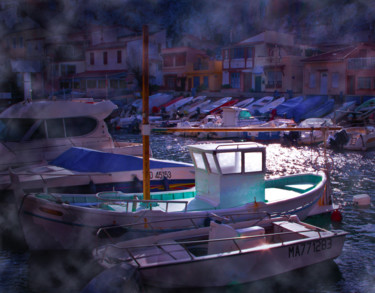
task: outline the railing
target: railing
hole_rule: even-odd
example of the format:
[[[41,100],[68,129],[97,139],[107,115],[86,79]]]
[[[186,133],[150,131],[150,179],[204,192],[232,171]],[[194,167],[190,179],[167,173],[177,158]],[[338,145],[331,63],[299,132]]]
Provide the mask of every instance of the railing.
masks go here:
[[[300,233],[313,232],[318,233],[318,239],[322,238],[321,232],[323,231],[318,228],[314,229],[307,229],[299,231],[290,231],[256,235],[224,238],[214,239],[209,239],[189,241],[169,242],[165,243],[151,244],[123,247],[113,244],[109,244],[105,246],[104,251],[101,257],[101,261],[105,260],[109,248],[112,248],[125,251],[129,256],[121,259],[122,262],[127,262],[134,261],[138,267],[142,266],[139,261],[140,259],[150,257],[150,255],[143,253],[138,256],[134,255],[131,250],[137,250],[150,248],[155,247],[160,250],[165,254],[169,255],[172,259],[176,260],[178,259],[163,247],[179,245],[182,249],[178,250],[173,250],[173,253],[186,252],[189,256],[192,261],[195,257],[189,250],[186,246],[200,245],[218,242],[228,241],[232,241],[235,246],[238,250],[232,250],[232,252],[238,251],[237,254],[242,254],[244,249],[248,248],[241,249],[240,244],[237,242],[249,239],[268,238],[272,238],[277,236],[294,235],[300,235]],[[276,242],[273,244],[278,244],[282,247],[286,245],[285,242],[289,242],[292,240],[284,240],[282,238],[280,242]],[[95,253],[98,257],[98,248],[96,248]],[[153,257],[163,254],[153,254]],[[314,239],[317,237],[313,237]]]
[[[188,201],[174,200],[148,200],[136,199],[136,195],[134,195],[135,199],[123,198],[125,199],[119,198],[105,198],[101,197],[102,194],[107,193],[114,196],[120,195],[123,193],[119,192],[101,192],[96,194],[97,198],[103,201],[103,203],[108,202],[113,202],[117,203],[121,202],[121,203],[125,204],[126,208],[125,212],[129,212],[129,205],[131,204],[132,211],[136,211],[138,203],[142,209],[146,209],[153,210],[153,207],[159,207],[161,203],[162,204],[165,204],[165,212],[168,212],[169,205],[172,204],[182,204],[185,206],[183,211],[186,212],[187,210]]]
[[[156,225],[165,224],[172,222],[177,222],[186,221],[187,224],[179,226],[179,230],[186,229],[196,228],[200,228],[205,226],[205,220],[212,220],[219,221],[225,223],[236,223],[241,222],[247,220],[252,220],[254,221],[253,225],[257,225],[261,221],[267,218],[276,217],[278,214],[270,214],[266,212],[248,212],[244,213],[236,213],[220,215],[216,215],[215,213],[211,213],[199,216],[191,216],[175,218],[165,220],[165,219],[146,222],[134,223],[121,225],[117,225],[106,227],[99,228],[96,234],[98,238],[103,234],[114,243],[113,239],[111,236],[110,230],[121,228],[131,231],[131,229],[141,225],[143,229],[146,223],[147,227],[147,231],[156,232],[162,232],[163,230],[159,228],[156,228]],[[284,216],[282,217],[288,218],[288,216]]]
[[[352,58],[348,59],[348,69],[351,70],[370,69],[375,69],[375,57],[365,57],[361,58]]]

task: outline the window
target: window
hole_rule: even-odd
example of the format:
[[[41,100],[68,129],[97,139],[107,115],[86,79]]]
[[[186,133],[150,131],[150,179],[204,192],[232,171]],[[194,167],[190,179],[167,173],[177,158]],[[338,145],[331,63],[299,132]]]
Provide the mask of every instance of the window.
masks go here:
[[[94,65],[94,53],[92,53],[94,52],[90,53],[90,65]]]
[[[263,161],[262,157],[263,157],[261,152],[246,152],[248,153],[244,153],[244,162],[245,166],[244,167],[244,171],[245,173],[252,172],[261,172],[263,169]]]
[[[339,74],[338,72],[334,72],[333,74],[332,72],[332,88],[338,88],[339,86]]]
[[[176,66],[184,66],[186,63],[186,53],[182,53],[180,54],[176,54]]]
[[[97,87],[97,83],[96,80],[87,80],[87,88],[95,88]]]
[[[59,118],[57,119],[48,119],[46,120],[47,126],[47,132],[48,138],[64,138],[65,136],[64,126],[63,123],[63,119]]]
[[[80,81],[73,80],[73,88],[75,89],[79,89],[80,87]]]
[[[120,50],[118,51],[117,52],[117,63],[120,63],[118,64],[122,63],[122,51]]]
[[[23,46],[23,37],[20,37],[19,40],[19,47],[22,48]]]
[[[110,88],[118,88],[118,80],[110,80]]]
[[[240,73],[238,72],[234,72],[236,73],[231,73],[231,77],[230,84],[232,88],[240,88]]]
[[[63,76],[72,75],[76,73],[76,67],[75,65],[61,64],[60,67],[61,72],[61,76]]]
[[[106,80],[102,79],[100,80],[98,80],[98,88],[106,88]]]
[[[228,50],[224,50],[224,59],[229,59]]]
[[[253,48],[252,47],[248,47],[247,49],[246,47],[246,57],[248,58],[252,58],[253,56]]]
[[[315,88],[316,86],[316,74],[314,73],[310,73],[309,78],[309,88]]]
[[[208,76],[204,76],[203,79],[203,85],[206,87],[204,88],[208,88],[209,84],[209,81]]]
[[[122,80],[117,81],[119,82],[119,88],[122,88],[123,89],[127,87],[127,85],[126,81],[122,79]]]
[[[13,38],[13,48],[17,48],[17,39],[15,38]]]
[[[0,140],[3,141],[8,141],[17,142],[21,141],[26,134],[33,125],[35,124],[36,120],[30,119],[24,119],[20,118],[22,119],[0,119]]]
[[[204,170],[206,170],[204,162],[203,155],[200,153],[193,153],[194,163],[195,161],[196,168]]]
[[[103,52],[103,64],[106,65],[108,64],[108,53],[107,52]]]
[[[225,152],[223,153],[218,153],[217,156],[218,162],[221,169],[222,174],[228,174],[241,173],[241,152]]]
[[[40,121],[39,125],[35,131],[33,132],[28,140],[44,139],[46,138],[46,134],[44,120],[42,121]]]
[[[166,67],[173,67],[173,56],[171,55],[166,55],[164,56],[163,57],[163,66]]]
[[[206,156],[208,163],[211,173],[219,174],[218,173],[220,172],[218,172],[216,164],[214,158],[213,154],[209,153],[207,153]]]
[[[234,59],[240,59],[245,57],[244,55],[245,49],[243,48],[234,48],[232,49],[231,50],[231,58]]]
[[[193,86],[196,88],[200,86],[200,77],[198,76],[194,76],[193,79]]]
[[[65,125],[66,131],[66,137],[82,136],[87,134],[93,131],[97,126],[97,122],[95,119],[88,117],[75,117],[71,118],[64,118]]]
[[[369,77],[358,77],[358,89],[371,89],[371,78]]]
[[[282,86],[282,72],[280,71],[268,71],[267,74],[267,83],[266,87],[269,88],[281,88]]]

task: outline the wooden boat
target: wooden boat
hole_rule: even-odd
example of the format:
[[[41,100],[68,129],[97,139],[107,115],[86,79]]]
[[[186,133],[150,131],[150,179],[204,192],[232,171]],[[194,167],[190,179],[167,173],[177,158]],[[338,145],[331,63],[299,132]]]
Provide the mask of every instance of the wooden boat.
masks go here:
[[[71,148],[47,164],[45,163],[36,164],[13,169],[13,172],[19,175],[19,179],[24,189],[28,191],[39,191],[81,193],[92,193],[111,190],[121,191],[126,193],[133,192],[142,192],[143,176],[143,159],[139,157],[117,154],[108,153],[82,148]],[[150,191],[175,190],[186,189],[194,186],[194,169],[193,164],[168,160],[161,160],[150,158]],[[8,171],[0,176],[0,190],[8,190],[11,186]]]
[[[24,102],[13,105],[8,108],[0,114],[0,135],[1,139],[0,146],[0,170],[5,170],[9,168],[53,160],[59,155],[73,146],[89,148],[108,152],[135,155],[142,155],[142,145],[138,143],[115,142],[109,132],[104,119],[110,115],[110,113],[118,107],[110,101],[95,102],[91,100],[83,102],[67,101],[42,100],[40,101]]]
[[[256,281],[336,258],[341,254],[347,232],[341,231],[330,231],[301,222],[297,216],[269,219],[259,219],[244,222],[227,224],[211,221],[209,227],[169,233],[110,244],[94,249],[93,254],[96,260],[106,269],[116,268],[124,264],[136,269],[141,283],[158,287],[167,288],[179,288],[214,287],[227,286],[231,284],[241,284]]]
[[[213,214],[220,216],[237,214],[236,220],[245,220],[253,217],[257,213],[284,214],[296,214],[302,219],[315,214],[331,212],[335,208],[326,187],[327,177],[324,172],[293,175],[265,180],[265,165],[266,155],[264,146],[253,143],[231,143],[227,144],[207,144],[188,146],[194,163],[195,171],[195,189],[176,191],[154,192],[151,196],[151,201],[142,200],[142,194],[111,192],[92,194],[23,193],[16,175],[12,175],[15,197],[19,203],[19,214],[26,240],[31,250],[86,248],[96,243],[95,231],[102,227],[139,224],[134,230],[120,229],[118,236],[130,238],[149,231],[165,232],[174,229],[185,229],[191,227],[192,223],[197,226],[204,226],[205,220]],[[147,223],[163,220],[163,224],[148,225]]]
[[[310,96],[312,97],[307,97],[305,100],[300,103],[299,103],[297,107],[293,108],[293,114],[292,118],[298,123],[303,120],[308,118],[304,116],[309,112],[315,109],[326,101],[326,97],[322,96]]]

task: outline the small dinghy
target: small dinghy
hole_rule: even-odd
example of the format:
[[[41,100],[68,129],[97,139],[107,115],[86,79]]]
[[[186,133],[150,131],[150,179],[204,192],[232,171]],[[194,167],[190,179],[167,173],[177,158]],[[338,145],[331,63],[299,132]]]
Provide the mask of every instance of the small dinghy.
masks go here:
[[[159,287],[176,288],[215,287],[246,283],[259,280],[336,258],[341,254],[345,238],[346,232],[342,231],[330,231],[300,222],[297,216],[270,218],[227,224],[211,221],[209,227],[169,233],[121,242],[96,248],[93,252],[94,257],[105,268],[110,269],[121,264],[129,264],[132,269],[137,268],[142,282],[146,284]]]

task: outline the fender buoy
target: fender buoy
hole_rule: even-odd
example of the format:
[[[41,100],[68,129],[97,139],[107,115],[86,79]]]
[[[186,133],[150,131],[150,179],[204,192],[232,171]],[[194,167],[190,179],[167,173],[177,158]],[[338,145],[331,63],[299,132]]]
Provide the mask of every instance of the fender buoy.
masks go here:
[[[342,218],[342,213],[338,210],[334,210],[331,214],[331,220],[335,222],[341,222],[343,217]]]

